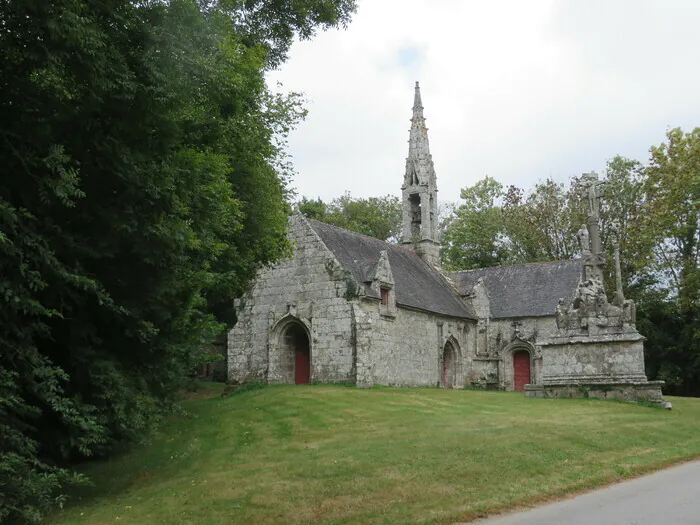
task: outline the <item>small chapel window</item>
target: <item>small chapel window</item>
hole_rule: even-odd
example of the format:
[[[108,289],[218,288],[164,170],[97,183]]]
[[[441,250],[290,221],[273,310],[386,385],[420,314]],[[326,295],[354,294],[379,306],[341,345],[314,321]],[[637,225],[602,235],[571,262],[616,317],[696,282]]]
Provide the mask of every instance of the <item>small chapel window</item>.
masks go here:
[[[389,289],[382,287],[381,289],[380,287],[381,300],[381,304],[384,305],[388,305],[389,303]]]

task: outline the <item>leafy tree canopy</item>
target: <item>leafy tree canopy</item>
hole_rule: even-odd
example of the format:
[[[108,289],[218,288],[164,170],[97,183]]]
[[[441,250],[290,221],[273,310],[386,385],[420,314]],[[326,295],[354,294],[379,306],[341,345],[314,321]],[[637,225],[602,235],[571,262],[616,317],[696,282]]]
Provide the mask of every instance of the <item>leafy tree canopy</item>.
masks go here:
[[[462,270],[496,265],[507,258],[507,249],[503,228],[503,212],[500,203],[504,195],[503,186],[493,178],[487,176],[472,186],[462,189],[461,198],[464,202],[454,210],[453,215],[445,219],[445,225],[442,238],[443,246],[442,254],[445,267],[456,270]]]
[[[673,393],[700,396],[700,269],[699,265],[700,241],[700,127],[687,134],[677,128],[668,131],[665,142],[651,149],[651,159],[644,171],[640,212],[637,220],[630,224],[630,235],[642,248],[638,264],[650,282],[650,286],[640,289],[642,319],[650,330],[646,347],[651,373],[666,381]]]
[[[396,196],[387,195],[383,197],[353,198],[349,192],[333,200],[329,203],[324,203],[319,197],[315,200],[303,197],[298,204],[299,211],[307,217],[383,240],[397,243],[401,235],[402,221],[402,210],[400,201]]]
[[[247,46],[258,46],[267,49],[268,67],[276,67],[286,60],[288,51],[295,37],[305,40],[312,38],[318,31],[340,26],[346,27],[356,9],[356,0],[288,0],[282,1],[260,0],[219,0],[205,2],[209,5],[224,12],[234,21],[236,32]]]
[[[573,177],[568,185],[546,179],[525,190],[512,185],[506,189],[494,179],[488,176],[472,186],[463,189],[461,195],[463,202],[445,220],[445,231],[443,235],[443,255],[445,266],[454,269],[468,269],[503,264],[569,259],[580,255],[580,248],[576,240],[576,231],[587,222],[585,202],[579,188],[579,177]],[[640,269],[631,264],[638,259],[643,248],[630,237],[629,228],[639,215],[642,196],[642,183],[641,166],[638,162],[616,156],[608,164],[602,178],[605,182],[605,197],[601,205],[601,234],[605,251],[611,253],[614,238],[619,238],[623,260],[629,261],[628,274],[635,274]],[[617,225],[620,234],[613,236],[613,224]]]
[[[297,95],[277,96],[266,89],[264,71],[279,64],[294,36],[309,38],[315,30],[346,23],[355,6],[350,0],[274,2],[248,1],[25,0],[0,4],[0,262],[0,521],[38,521],[52,504],[61,502],[62,487],[79,480],[67,467],[86,456],[107,454],[119,442],[140,439],[169,407],[175,392],[194,365],[195,347],[234,319],[230,303],[260,266],[276,260],[288,250],[285,235],[290,167],[284,155],[284,136],[304,114]]]

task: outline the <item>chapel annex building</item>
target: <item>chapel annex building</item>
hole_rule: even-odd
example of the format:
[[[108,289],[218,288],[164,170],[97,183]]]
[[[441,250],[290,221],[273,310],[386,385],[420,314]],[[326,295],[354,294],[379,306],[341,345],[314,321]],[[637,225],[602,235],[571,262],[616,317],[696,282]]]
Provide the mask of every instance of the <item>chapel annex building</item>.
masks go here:
[[[449,273],[440,269],[436,177],[430,150],[419,86],[416,82],[408,152],[402,189],[403,213],[402,243],[395,245],[294,214],[290,219],[288,234],[296,250],[291,258],[261,271],[246,294],[236,301],[237,323],[229,333],[228,350],[229,381],[233,384],[254,381],[276,383],[347,382],[358,385],[425,386],[452,388],[473,385],[487,388],[526,391],[535,396],[576,395],[577,376],[590,384],[605,383],[602,398],[621,384],[626,398],[661,398],[660,386],[644,376],[642,337],[634,330],[634,319],[612,311],[583,310],[581,298],[590,287],[585,273],[591,264],[602,264],[602,255],[590,264],[584,259],[496,267]],[[562,305],[568,305],[566,323],[562,322]],[[607,327],[597,328],[604,316]]]

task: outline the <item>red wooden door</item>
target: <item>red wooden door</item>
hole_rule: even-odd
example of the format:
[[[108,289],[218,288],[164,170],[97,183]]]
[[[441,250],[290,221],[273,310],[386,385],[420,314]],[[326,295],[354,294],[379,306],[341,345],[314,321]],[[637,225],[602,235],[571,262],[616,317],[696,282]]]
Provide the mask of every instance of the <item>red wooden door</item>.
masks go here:
[[[514,390],[517,391],[524,392],[524,385],[531,383],[530,370],[530,357],[528,352],[524,351],[518,351],[513,354],[514,382]]]
[[[310,358],[308,349],[296,349],[295,354],[295,384],[308,384],[310,376]]]

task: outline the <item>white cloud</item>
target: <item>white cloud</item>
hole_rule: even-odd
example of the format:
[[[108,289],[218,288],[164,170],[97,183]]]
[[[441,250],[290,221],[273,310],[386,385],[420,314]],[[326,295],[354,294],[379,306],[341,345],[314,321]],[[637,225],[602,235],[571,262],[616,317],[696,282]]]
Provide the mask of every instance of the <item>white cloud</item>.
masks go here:
[[[306,92],[310,116],[290,138],[290,150],[299,173],[295,182],[300,195],[330,199],[350,190],[356,196],[399,194],[406,153],[414,80],[420,81],[441,199],[458,200],[459,189],[488,174],[505,183],[528,187],[547,175],[565,181],[570,175],[603,168],[606,160],[618,153],[645,161],[649,146],[663,141],[666,128],[680,126],[689,129],[700,124],[700,34],[694,27],[700,18],[700,1],[610,0],[529,0],[472,1],[426,0],[367,0],[360,3],[358,12],[347,31],[331,31],[292,46],[290,61],[270,76],[271,83],[282,80],[285,89]]]

